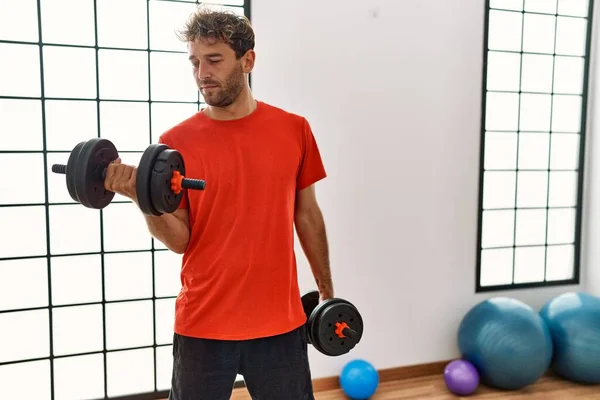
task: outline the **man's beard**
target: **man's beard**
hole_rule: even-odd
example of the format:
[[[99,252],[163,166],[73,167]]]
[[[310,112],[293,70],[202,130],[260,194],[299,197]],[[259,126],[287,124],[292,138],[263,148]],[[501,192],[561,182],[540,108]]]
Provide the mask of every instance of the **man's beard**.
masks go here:
[[[215,84],[219,85],[217,90],[212,92],[202,93],[206,104],[216,107],[226,107],[232,104],[243,90],[244,84],[244,74],[241,65],[238,65],[224,81],[223,85],[220,85],[216,82],[212,81],[203,81],[202,84]]]

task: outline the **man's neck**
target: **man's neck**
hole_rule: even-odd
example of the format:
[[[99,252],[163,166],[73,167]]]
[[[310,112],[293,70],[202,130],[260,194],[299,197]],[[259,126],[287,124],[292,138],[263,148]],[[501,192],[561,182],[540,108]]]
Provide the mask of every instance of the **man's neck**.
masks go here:
[[[251,114],[257,108],[257,102],[249,90],[244,90],[231,105],[224,107],[214,107],[209,105],[202,111],[206,116],[212,119],[219,120],[233,120],[245,117]]]

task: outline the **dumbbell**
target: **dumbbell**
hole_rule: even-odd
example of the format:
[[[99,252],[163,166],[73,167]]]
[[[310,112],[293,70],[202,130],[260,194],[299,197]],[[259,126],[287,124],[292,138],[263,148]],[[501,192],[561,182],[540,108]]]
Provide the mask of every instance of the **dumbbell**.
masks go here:
[[[202,190],[206,187],[204,180],[186,178],[184,161],[180,153],[163,144],[152,144],[144,151],[137,169],[136,182],[136,194],[141,211],[146,214],[159,216],[164,213],[172,213],[177,209],[183,196],[183,189]],[[94,138],[77,144],[70,153],[67,164],[54,164],[51,169],[55,173],[66,175],[66,183],[69,194],[73,200],[88,208],[97,209],[104,209],[113,199],[116,193],[105,190],[104,183],[107,169],[110,163],[119,157],[118,151],[112,142],[103,138]]]
[[[347,353],[353,349],[361,340],[363,333],[363,319],[357,308],[353,304],[346,300],[339,298],[331,298],[319,303],[319,295],[318,291],[312,291],[302,295],[302,304],[307,317],[306,328],[306,339],[309,344],[312,344],[315,349],[324,354],[330,356],[339,356]]]

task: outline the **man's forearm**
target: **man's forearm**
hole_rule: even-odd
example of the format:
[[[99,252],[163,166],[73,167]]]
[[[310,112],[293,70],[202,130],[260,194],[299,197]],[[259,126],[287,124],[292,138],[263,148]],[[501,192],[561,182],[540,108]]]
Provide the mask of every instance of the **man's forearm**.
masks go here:
[[[334,291],[330,266],[328,242],[323,217],[319,209],[315,209],[305,213],[297,214],[295,220],[298,237],[304,252],[310,265],[315,281],[322,298],[329,298],[334,296]]]

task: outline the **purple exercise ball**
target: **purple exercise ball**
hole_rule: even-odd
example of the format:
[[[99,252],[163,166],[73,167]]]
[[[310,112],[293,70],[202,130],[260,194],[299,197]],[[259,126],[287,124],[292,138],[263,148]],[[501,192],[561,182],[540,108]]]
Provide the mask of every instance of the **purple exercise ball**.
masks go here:
[[[474,393],[478,386],[480,381],[479,373],[474,365],[468,361],[464,360],[454,360],[445,367],[444,374],[444,380],[448,389],[455,394],[465,396]]]

